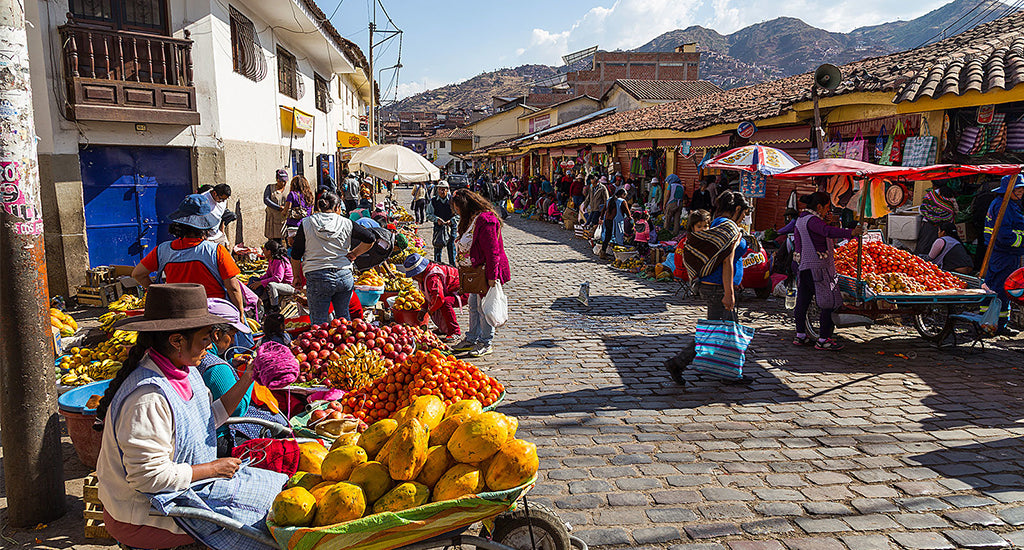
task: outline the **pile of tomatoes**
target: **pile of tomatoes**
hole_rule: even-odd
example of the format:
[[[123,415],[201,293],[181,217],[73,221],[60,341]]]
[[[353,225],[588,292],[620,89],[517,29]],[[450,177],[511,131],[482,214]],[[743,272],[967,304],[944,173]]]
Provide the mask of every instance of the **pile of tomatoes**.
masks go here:
[[[862,273],[881,275],[893,273],[905,274],[927,291],[953,290],[966,288],[964,281],[952,274],[942,270],[935,265],[904,251],[880,242],[863,243]],[[857,242],[852,240],[835,250],[835,261],[837,272],[842,275],[853,277],[857,276]]]
[[[496,403],[504,391],[504,385],[484,374],[474,365],[444,354],[437,350],[427,352],[417,352],[371,385],[349,393],[342,399],[343,411],[369,423],[389,417],[396,411],[406,407],[416,398],[425,395],[436,395],[447,405],[462,399],[476,399],[485,407]]]

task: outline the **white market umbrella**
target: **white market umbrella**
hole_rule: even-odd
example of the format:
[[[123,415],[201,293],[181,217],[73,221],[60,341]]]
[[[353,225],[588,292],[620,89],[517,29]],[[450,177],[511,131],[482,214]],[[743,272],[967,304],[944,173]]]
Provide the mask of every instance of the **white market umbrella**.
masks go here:
[[[376,177],[389,181],[397,181],[401,183],[409,183],[440,179],[440,170],[423,156],[408,148],[397,144],[386,144],[363,148],[355,152],[349,162],[349,171],[362,171]]]

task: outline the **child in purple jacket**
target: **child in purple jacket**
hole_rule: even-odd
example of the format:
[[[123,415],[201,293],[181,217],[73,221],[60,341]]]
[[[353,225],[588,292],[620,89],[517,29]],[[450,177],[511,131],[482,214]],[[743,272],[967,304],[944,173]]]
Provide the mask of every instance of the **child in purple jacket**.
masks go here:
[[[294,294],[292,266],[287,256],[287,248],[281,243],[271,239],[263,246],[263,255],[268,261],[267,271],[263,276],[250,280],[249,287],[259,295],[261,299],[268,303],[267,312],[274,312],[280,310],[280,300],[282,296],[289,296]]]

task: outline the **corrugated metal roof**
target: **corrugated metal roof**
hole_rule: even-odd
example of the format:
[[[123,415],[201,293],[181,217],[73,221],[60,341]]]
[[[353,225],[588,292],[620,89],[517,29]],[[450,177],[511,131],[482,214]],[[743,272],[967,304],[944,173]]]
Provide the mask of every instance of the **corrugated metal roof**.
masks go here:
[[[683,100],[714,93],[721,92],[721,88],[711,82],[703,80],[690,81],[674,80],[656,80],[618,79],[613,85],[617,85],[635,98],[641,100]]]

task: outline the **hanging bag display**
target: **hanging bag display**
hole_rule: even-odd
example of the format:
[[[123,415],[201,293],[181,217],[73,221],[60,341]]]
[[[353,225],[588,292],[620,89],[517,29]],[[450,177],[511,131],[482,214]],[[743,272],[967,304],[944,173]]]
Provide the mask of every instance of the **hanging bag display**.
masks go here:
[[[905,147],[903,162],[903,166],[910,167],[918,167],[927,166],[935,162],[937,150],[938,139],[930,134],[930,129],[927,120],[922,117],[921,126],[921,132],[920,136],[911,137],[907,139]]]
[[[999,113],[994,115],[992,123],[986,126],[988,152],[995,153],[1001,153],[1005,152],[1007,144],[1007,126],[1005,122],[1005,114]]]
[[[863,137],[862,131],[858,129],[854,139],[845,144],[845,158],[848,159],[861,161],[865,160],[866,141]]]
[[[889,157],[889,165],[897,166],[901,165],[903,157],[903,152],[906,136],[906,130],[902,119],[897,121],[897,123],[892,136]]]
[[[1024,151],[1024,120],[1016,120],[1006,124],[1007,128],[1007,136],[1006,151],[1013,152],[1020,152]]]
[[[972,127],[967,127],[962,130],[957,148],[957,153],[964,155],[971,155],[976,148],[983,129],[978,126],[970,126]]]
[[[886,131],[884,124],[880,128],[879,134],[874,142],[874,146],[872,159],[876,160],[882,158],[886,143],[887,139]]]
[[[830,140],[826,142],[824,158],[844,158],[845,152],[845,146],[841,139],[837,139],[834,141]]]

